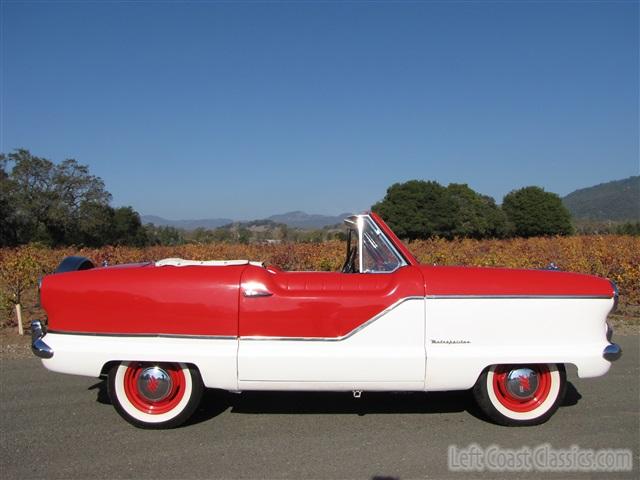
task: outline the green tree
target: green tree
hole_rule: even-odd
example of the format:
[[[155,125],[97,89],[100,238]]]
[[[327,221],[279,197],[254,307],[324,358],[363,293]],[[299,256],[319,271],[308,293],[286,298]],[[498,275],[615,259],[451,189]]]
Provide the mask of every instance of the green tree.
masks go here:
[[[451,184],[445,188],[436,182],[430,181],[411,180],[407,182],[394,184],[388,189],[384,199],[373,206],[372,210],[381,215],[398,235],[404,238],[414,239],[438,236],[447,238],[460,237],[485,238],[490,237],[504,237],[508,231],[506,217],[491,197],[481,195],[464,184]]]
[[[147,240],[147,244],[152,245],[158,245],[169,246],[182,245],[186,243],[186,240],[184,235],[184,231],[170,226],[156,226],[152,224],[143,226]]]
[[[251,237],[251,231],[247,228],[242,226],[237,229],[237,241],[242,244],[246,244],[250,243]]]
[[[109,204],[111,196],[100,178],[90,174],[88,167],[70,158],[57,165],[47,159],[35,156],[25,149],[18,149],[8,155],[0,154],[0,227],[0,245],[15,245],[38,241],[52,246],[73,244],[97,247],[107,244],[141,246],[148,242],[146,231],[141,224],[139,215],[130,207],[112,208]],[[7,168],[9,164],[13,165],[12,169]]]
[[[573,231],[570,213],[563,204],[559,196],[536,186],[530,186],[511,192],[504,197],[502,208],[513,227],[515,235],[525,237],[557,235],[570,235]]]
[[[148,242],[146,232],[142,225],[139,214],[131,206],[126,206],[113,209],[113,216],[111,245],[145,246]]]
[[[8,160],[4,154],[0,154],[0,247],[7,246],[14,246],[18,244],[18,238],[19,224],[16,207],[15,196],[15,187],[13,182],[10,178],[7,169]]]
[[[399,237],[411,239],[426,238],[432,236],[449,236],[453,228],[453,220],[454,206],[449,200],[446,188],[434,181],[411,180],[404,183],[397,183],[389,187],[383,200],[373,205],[372,210],[382,216]]]
[[[83,245],[91,247],[98,247],[112,242],[114,238],[113,226],[114,224],[114,210],[110,206],[99,204],[86,202],[81,205],[79,211],[78,220],[76,224],[76,230],[72,239],[69,235],[66,240],[71,243]]]
[[[627,235],[640,236],[640,222],[627,222],[616,227],[616,233],[622,235]]]
[[[448,198],[453,207],[453,228],[447,236],[452,237],[490,238],[495,237],[504,237],[508,232],[506,216],[502,210],[496,205],[493,198],[479,194],[465,184],[450,184],[447,188]]]
[[[53,245],[65,244],[75,241],[78,237],[78,223],[83,206],[87,204],[107,206],[112,196],[106,191],[103,180],[90,174],[87,166],[80,164],[74,160],[69,159],[57,165],[44,158],[33,156],[27,149],[18,149],[6,157],[8,161],[3,161],[3,171],[6,176],[3,186],[8,190],[5,194],[14,204],[14,223],[16,243],[26,243],[30,241],[39,241]],[[6,172],[6,163],[12,163],[13,167],[10,172]]]
[[[212,242],[229,242],[233,241],[233,235],[232,231],[228,228],[217,228],[213,231],[212,236]]]

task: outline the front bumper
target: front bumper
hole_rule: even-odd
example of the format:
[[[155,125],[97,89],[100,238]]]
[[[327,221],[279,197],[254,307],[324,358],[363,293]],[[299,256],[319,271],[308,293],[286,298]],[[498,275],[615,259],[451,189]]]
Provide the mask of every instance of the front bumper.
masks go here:
[[[32,346],[32,350],[35,355],[40,358],[47,359],[52,358],[54,354],[53,350],[42,339],[44,335],[41,322],[39,320],[35,320],[31,322]]]

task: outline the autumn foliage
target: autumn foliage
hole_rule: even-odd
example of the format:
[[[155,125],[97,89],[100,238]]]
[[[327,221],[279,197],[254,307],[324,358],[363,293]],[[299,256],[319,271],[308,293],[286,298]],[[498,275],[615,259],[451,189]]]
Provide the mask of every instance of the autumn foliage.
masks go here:
[[[607,235],[495,240],[483,240],[463,239],[450,241],[442,239],[419,240],[409,243],[409,248],[423,264],[458,265],[521,268],[546,268],[551,262],[562,270],[591,274],[614,280],[619,286],[621,298],[621,311],[640,303],[640,238],[622,235]],[[202,260],[221,259],[242,259],[257,260],[276,265],[286,270],[339,270],[344,260],[345,246],[341,241],[330,241],[325,243],[241,244],[219,243],[176,246],[157,246],[141,248],[127,247],[81,248],[66,248],[52,249],[29,245],[12,249],[0,249],[0,286],[5,295],[9,295],[13,301],[17,300],[15,293],[29,288],[34,289],[39,275],[52,272],[64,256],[81,255],[92,259],[96,265],[151,261],[172,257]]]

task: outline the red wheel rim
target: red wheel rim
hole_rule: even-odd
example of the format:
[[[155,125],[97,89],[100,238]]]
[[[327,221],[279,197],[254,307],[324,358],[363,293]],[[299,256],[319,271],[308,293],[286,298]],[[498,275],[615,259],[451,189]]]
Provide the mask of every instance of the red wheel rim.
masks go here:
[[[534,410],[540,406],[547,398],[551,389],[551,374],[547,365],[529,365],[525,366],[511,365],[503,365],[496,368],[493,375],[493,390],[498,401],[505,407],[514,412],[529,412]],[[533,389],[523,398],[513,393],[513,388],[509,388],[509,381],[513,382],[515,377],[517,379],[517,372],[523,370],[528,370],[535,373],[535,379],[537,383]],[[529,378],[522,378],[523,383],[529,386]]]
[[[130,403],[137,409],[147,414],[157,415],[169,412],[177,406],[184,396],[186,383],[184,374],[181,368],[175,364],[148,364],[137,362],[133,362],[128,365],[124,375],[124,387],[125,393]],[[140,376],[145,372],[152,368],[156,368],[166,374],[170,380],[167,383],[168,387],[166,392],[157,400],[153,400],[141,390],[140,386],[141,382],[145,382],[151,383],[154,379],[146,380]]]

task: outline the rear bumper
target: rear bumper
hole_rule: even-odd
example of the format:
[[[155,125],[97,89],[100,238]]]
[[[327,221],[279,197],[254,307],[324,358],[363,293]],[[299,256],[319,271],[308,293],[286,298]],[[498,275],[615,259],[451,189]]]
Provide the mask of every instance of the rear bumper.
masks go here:
[[[39,320],[35,320],[31,322],[32,346],[32,351],[37,357],[45,359],[49,359],[53,357],[54,353],[50,346],[46,344],[43,340],[44,335],[41,322]]]
[[[622,349],[618,344],[612,343],[605,347],[602,354],[603,358],[610,362],[618,360],[622,354]]]

